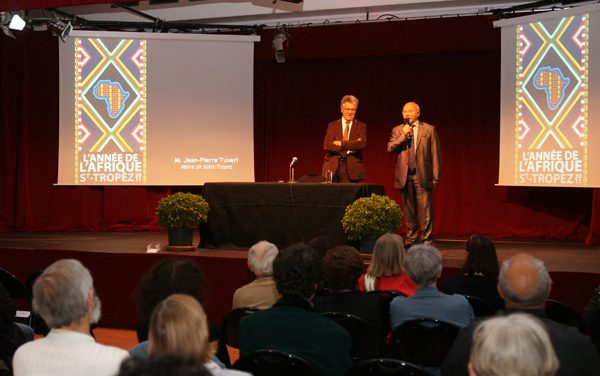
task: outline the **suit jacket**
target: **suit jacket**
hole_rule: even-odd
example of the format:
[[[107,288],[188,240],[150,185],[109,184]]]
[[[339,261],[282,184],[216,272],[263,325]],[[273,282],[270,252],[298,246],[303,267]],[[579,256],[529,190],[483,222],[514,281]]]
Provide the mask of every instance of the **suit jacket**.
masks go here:
[[[324,140],[323,146],[326,151],[322,169],[322,175],[326,177],[326,171],[330,169],[335,176],[338,166],[340,157],[347,156],[347,167],[349,178],[353,180],[361,180],[366,178],[366,175],[362,151],[366,147],[367,139],[366,130],[367,124],[354,119],[351,128],[348,141],[343,141],[343,129],[342,120],[339,119],[328,124],[327,131]],[[341,141],[341,146],[334,145],[333,141]]]
[[[600,356],[588,337],[582,334],[575,328],[558,323],[546,318],[543,311],[521,311],[535,316],[542,321],[548,331],[549,336],[560,364],[556,376],[585,376],[597,375],[600,365]],[[442,365],[441,371],[443,376],[468,376],[467,366],[471,351],[473,334],[476,328],[485,318],[474,321],[460,332],[449,352],[446,359]],[[505,314],[513,313],[517,311],[506,311]]]
[[[312,309],[309,303],[299,298],[283,297],[272,308],[254,313],[243,318],[240,322],[239,343],[241,356],[263,349],[273,349],[290,353],[300,356],[315,366],[324,375],[343,376],[350,367],[352,362],[350,354],[351,344],[350,334],[338,324],[326,318]]]
[[[254,281],[237,289],[233,295],[232,308],[233,309],[245,307],[263,309],[269,308],[279,300],[281,296],[276,288],[274,277],[270,276],[255,279]]]
[[[433,180],[439,181],[441,170],[441,153],[439,139],[435,127],[419,120],[416,144],[416,171],[417,177],[421,186],[428,190],[433,189]],[[398,154],[395,169],[395,177],[394,188],[403,189],[406,183],[408,175],[408,171],[409,151],[408,153],[409,140],[405,135],[402,129],[404,125],[399,125],[393,128],[387,147],[388,152]]]

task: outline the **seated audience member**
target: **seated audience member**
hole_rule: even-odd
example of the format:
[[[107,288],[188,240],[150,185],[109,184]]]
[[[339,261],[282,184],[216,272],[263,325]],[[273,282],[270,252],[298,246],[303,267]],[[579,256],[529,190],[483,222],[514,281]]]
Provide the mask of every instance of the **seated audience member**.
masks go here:
[[[478,326],[474,333],[470,360],[468,364],[469,376],[503,376],[507,375],[524,376],[553,376],[557,371],[559,364],[548,334],[540,321],[530,315],[516,313],[503,317],[496,317],[486,320]]]
[[[28,341],[32,341],[34,336],[33,329],[26,325],[14,322],[15,317],[17,310],[16,304],[12,299],[2,283],[0,283],[0,369],[11,369],[12,365],[11,360],[17,348]]]
[[[328,251],[323,258],[323,283],[329,294],[314,297],[314,307],[317,312],[339,312],[353,314],[365,320],[378,330],[382,332],[382,320],[388,318],[381,311],[379,298],[373,295],[365,294],[357,290],[357,282],[364,270],[364,265],[362,257],[356,249],[350,246],[338,246]]]
[[[168,356],[178,356],[186,358],[199,359],[212,375],[216,376],[237,375],[249,375],[245,372],[225,369],[212,360],[217,347],[209,342],[209,331],[207,317],[202,307],[196,299],[188,295],[174,294],[157,305],[151,317],[149,329],[148,352],[149,358]]]
[[[404,272],[404,265],[405,251],[402,239],[398,234],[387,233],[378,238],[375,244],[371,258],[371,262],[366,273],[361,276],[358,283],[360,291],[367,292],[377,290],[387,290],[396,291],[408,296],[414,295],[416,287],[414,283]]]
[[[415,283],[417,287],[415,294],[410,297],[395,297],[390,304],[390,318],[392,330],[405,322],[421,318],[428,318],[440,320],[461,327],[467,326],[474,318],[472,307],[463,295],[448,295],[441,292],[436,288],[436,283],[442,272],[442,261],[440,252],[434,247],[430,245],[418,244],[412,246],[407,253],[405,261],[406,272]]]
[[[240,357],[257,350],[272,349],[287,352],[302,357],[326,375],[344,375],[351,365],[350,351],[351,347],[351,337],[341,326],[313,310],[312,302],[321,273],[321,259],[313,248],[303,243],[297,243],[280,251],[273,264],[276,286],[282,297],[272,308],[244,317],[240,323]]]
[[[33,310],[39,314],[51,330],[45,338],[26,343],[17,349],[13,362],[15,376],[41,375],[72,376],[88,376],[115,375],[118,371],[121,363],[128,355],[127,351],[117,348],[98,344],[90,334],[90,325],[98,322],[100,315],[100,301],[95,292],[92,277],[87,269],[77,260],[70,259],[57,261],[44,270],[33,286],[33,297],[32,304]]]
[[[466,249],[467,256],[463,268],[464,276],[446,279],[442,284],[440,290],[445,293],[450,294],[457,294],[473,296],[481,299],[487,303],[496,310],[504,308],[504,303],[498,292],[497,287],[499,268],[498,260],[494,244],[490,238],[484,236],[472,235],[467,242]]]
[[[583,319],[591,338],[593,343],[600,353],[600,285],[594,291],[594,293],[585,308],[583,315]]]
[[[263,309],[270,308],[280,297],[275,285],[275,281],[273,277],[273,261],[278,253],[278,248],[272,243],[265,241],[260,241],[252,246],[249,250],[247,263],[250,270],[256,275],[256,279],[250,283],[237,289],[234,294],[232,308],[234,309],[244,307]]]
[[[200,360],[178,356],[165,356],[163,357],[154,357],[149,359],[133,358],[126,359],[122,364],[118,376],[162,376],[166,375],[173,376],[210,376],[212,375],[204,366]]]
[[[160,261],[149,270],[143,277],[137,290],[137,306],[141,321],[137,328],[137,334],[141,347],[148,338],[148,328],[150,317],[155,307],[162,301],[173,294],[185,294],[194,297],[204,308],[206,301],[206,284],[204,276],[199,267],[191,260],[180,258],[167,258]],[[225,344],[219,340],[219,330],[213,323],[209,323],[211,341],[218,345],[217,357],[225,364],[229,365],[229,358]],[[134,349],[131,355],[137,355]]]
[[[505,302],[506,309],[505,314],[516,312],[522,312],[530,314],[541,320],[547,330],[555,352],[559,361],[559,368],[556,375],[561,376],[571,375],[588,376],[597,375],[600,365],[600,356],[590,341],[588,337],[582,334],[575,328],[558,323],[544,316],[545,302],[551,292],[551,278],[542,261],[527,254],[518,254],[504,261],[500,270],[498,286],[499,291]],[[454,376],[467,375],[467,368],[474,332],[482,320],[476,320],[460,332],[447,357],[442,366],[442,375],[449,375]]]

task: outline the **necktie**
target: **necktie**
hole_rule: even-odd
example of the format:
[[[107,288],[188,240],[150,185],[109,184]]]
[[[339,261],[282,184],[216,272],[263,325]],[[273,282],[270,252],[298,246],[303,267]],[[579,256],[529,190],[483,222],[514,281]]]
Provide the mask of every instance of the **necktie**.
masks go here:
[[[343,133],[343,137],[344,141],[347,141],[349,139],[350,123],[351,122],[345,122],[344,132]]]
[[[413,136],[410,141],[409,146],[409,153],[408,168],[412,170],[416,168],[416,140],[413,133]]]

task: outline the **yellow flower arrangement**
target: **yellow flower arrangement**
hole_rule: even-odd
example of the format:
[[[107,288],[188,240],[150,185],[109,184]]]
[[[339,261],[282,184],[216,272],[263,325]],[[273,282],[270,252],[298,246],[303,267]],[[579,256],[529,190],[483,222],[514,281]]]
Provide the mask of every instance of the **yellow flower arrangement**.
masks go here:
[[[368,235],[378,237],[386,233],[397,231],[400,225],[402,217],[402,212],[398,204],[387,196],[383,195],[372,194],[370,197],[365,197],[357,199],[351,204],[347,206],[342,221],[342,227],[349,240],[353,241],[357,241]]]
[[[205,199],[201,195],[180,192],[164,197],[160,200],[156,212],[160,225],[165,228],[191,228],[201,222],[206,222],[208,218],[209,206]]]

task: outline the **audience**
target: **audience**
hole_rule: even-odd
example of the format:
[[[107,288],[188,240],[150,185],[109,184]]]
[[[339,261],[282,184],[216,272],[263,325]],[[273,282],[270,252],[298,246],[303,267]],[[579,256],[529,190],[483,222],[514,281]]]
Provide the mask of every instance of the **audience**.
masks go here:
[[[198,359],[186,358],[179,356],[165,356],[163,357],[155,357],[148,359],[137,358],[133,357],[126,360],[122,363],[118,376],[162,376],[166,375],[173,376],[211,376],[211,374]]]
[[[137,328],[137,335],[141,345],[130,350],[131,355],[144,356],[146,344],[144,343],[148,338],[148,326],[151,315],[155,307],[162,301],[173,294],[184,294],[194,297],[204,309],[206,298],[206,283],[203,273],[192,260],[180,258],[167,258],[160,261],[149,270],[142,279],[137,291],[137,307],[142,321]],[[210,339],[218,348],[217,356],[224,365],[230,365],[229,356],[225,344],[219,340],[219,330],[213,323],[209,323]]]
[[[493,309],[498,310],[504,308],[504,302],[500,296],[497,289],[499,266],[495,246],[491,239],[485,236],[472,235],[467,242],[466,249],[467,258],[463,267],[464,276],[446,279],[442,284],[440,290],[445,293],[450,294],[457,294],[473,296],[481,299],[490,305]]]
[[[558,376],[575,375],[583,376],[596,374],[600,368],[600,356],[588,338],[579,332],[576,328],[567,326],[553,321],[545,317],[544,313],[545,303],[550,293],[551,287],[551,279],[542,261],[527,254],[518,254],[503,262],[499,276],[498,287],[500,294],[505,302],[506,314],[514,312],[526,312],[540,319],[546,328],[559,362]],[[447,357],[442,367],[442,375],[456,376],[467,375],[467,368],[474,332],[481,322],[477,320],[460,332]]]
[[[270,308],[280,297],[275,285],[275,281],[273,277],[273,261],[278,253],[278,248],[272,243],[265,241],[260,241],[252,246],[249,250],[247,262],[250,270],[256,275],[256,279],[250,283],[237,289],[233,296],[232,309],[244,307],[263,309]]]
[[[353,314],[372,324],[374,328],[382,333],[387,325],[382,325],[384,319],[387,320],[388,316],[382,312],[380,300],[377,296],[365,294],[357,290],[357,282],[364,270],[364,264],[361,254],[352,246],[338,246],[328,251],[323,258],[323,281],[325,289],[328,293],[322,296],[316,296],[314,300],[314,307],[317,312],[339,312]]]
[[[600,353],[600,286],[597,286],[590,300],[586,306],[584,310],[583,317],[584,322],[591,337],[593,343]]]
[[[21,345],[29,341],[33,340],[34,333],[32,328],[26,325],[14,322],[17,308],[15,303],[2,283],[0,283],[0,369],[12,369],[12,358],[17,348]]]
[[[389,290],[399,292],[407,296],[412,296],[415,292],[415,283],[403,272],[404,266],[405,251],[402,239],[398,234],[387,233],[378,238],[374,246],[370,264],[366,273],[361,276],[358,283],[360,291],[367,292],[377,290]]]
[[[165,356],[178,356],[186,358],[197,359],[215,376],[238,375],[247,375],[247,373],[223,368],[212,359],[217,347],[209,342],[209,333],[207,317],[202,307],[194,297],[182,294],[174,294],[157,305],[151,317],[149,330],[148,351],[149,358]]]
[[[36,281],[33,287],[33,310],[41,316],[51,330],[45,338],[26,343],[17,349],[13,362],[15,376],[41,375],[52,376],[103,376],[114,375],[118,372],[121,362],[129,355],[126,351],[113,347],[98,344],[90,334],[90,325],[98,322],[100,315],[100,301],[95,292],[91,273],[77,260],[69,259],[55,262],[46,269]]]
[[[325,375],[344,375],[351,365],[350,351],[351,347],[351,337],[342,327],[313,310],[312,302],[321,273],[321,258],[313,248],[303,243],[297,243],[280,251],[273,264],[275,283],[282,297],[272,308],[257,312],[242,319],[240,323],[240,355],[244,356],[254,351],[264,349],[272,349],[287,352],[301,357],[311,363]]]
[[[463,295],[448,295],[441,292],[436,288],[436,283],[442,272],[442,261],[440,252],[434,247],[430,245],[418,244],[412,246],[408,251],[405,262],[406,272],[417,286],[416,293],[410,297],[395,297],[390,304],[390,317],[392,329],[408,321],[423,318],[437,319],[461,327],[466,327],[474,317],[472,307]]]
[[[507,375],[524,376],[553,376],[557,371],[559,364],[548,335],[542,323],[534,317],[526,314],[517,313],[502,317],[497,317],[486,320],[478,326],[473,335],[473,344],[468,369],[470,376],[503,376]]]

